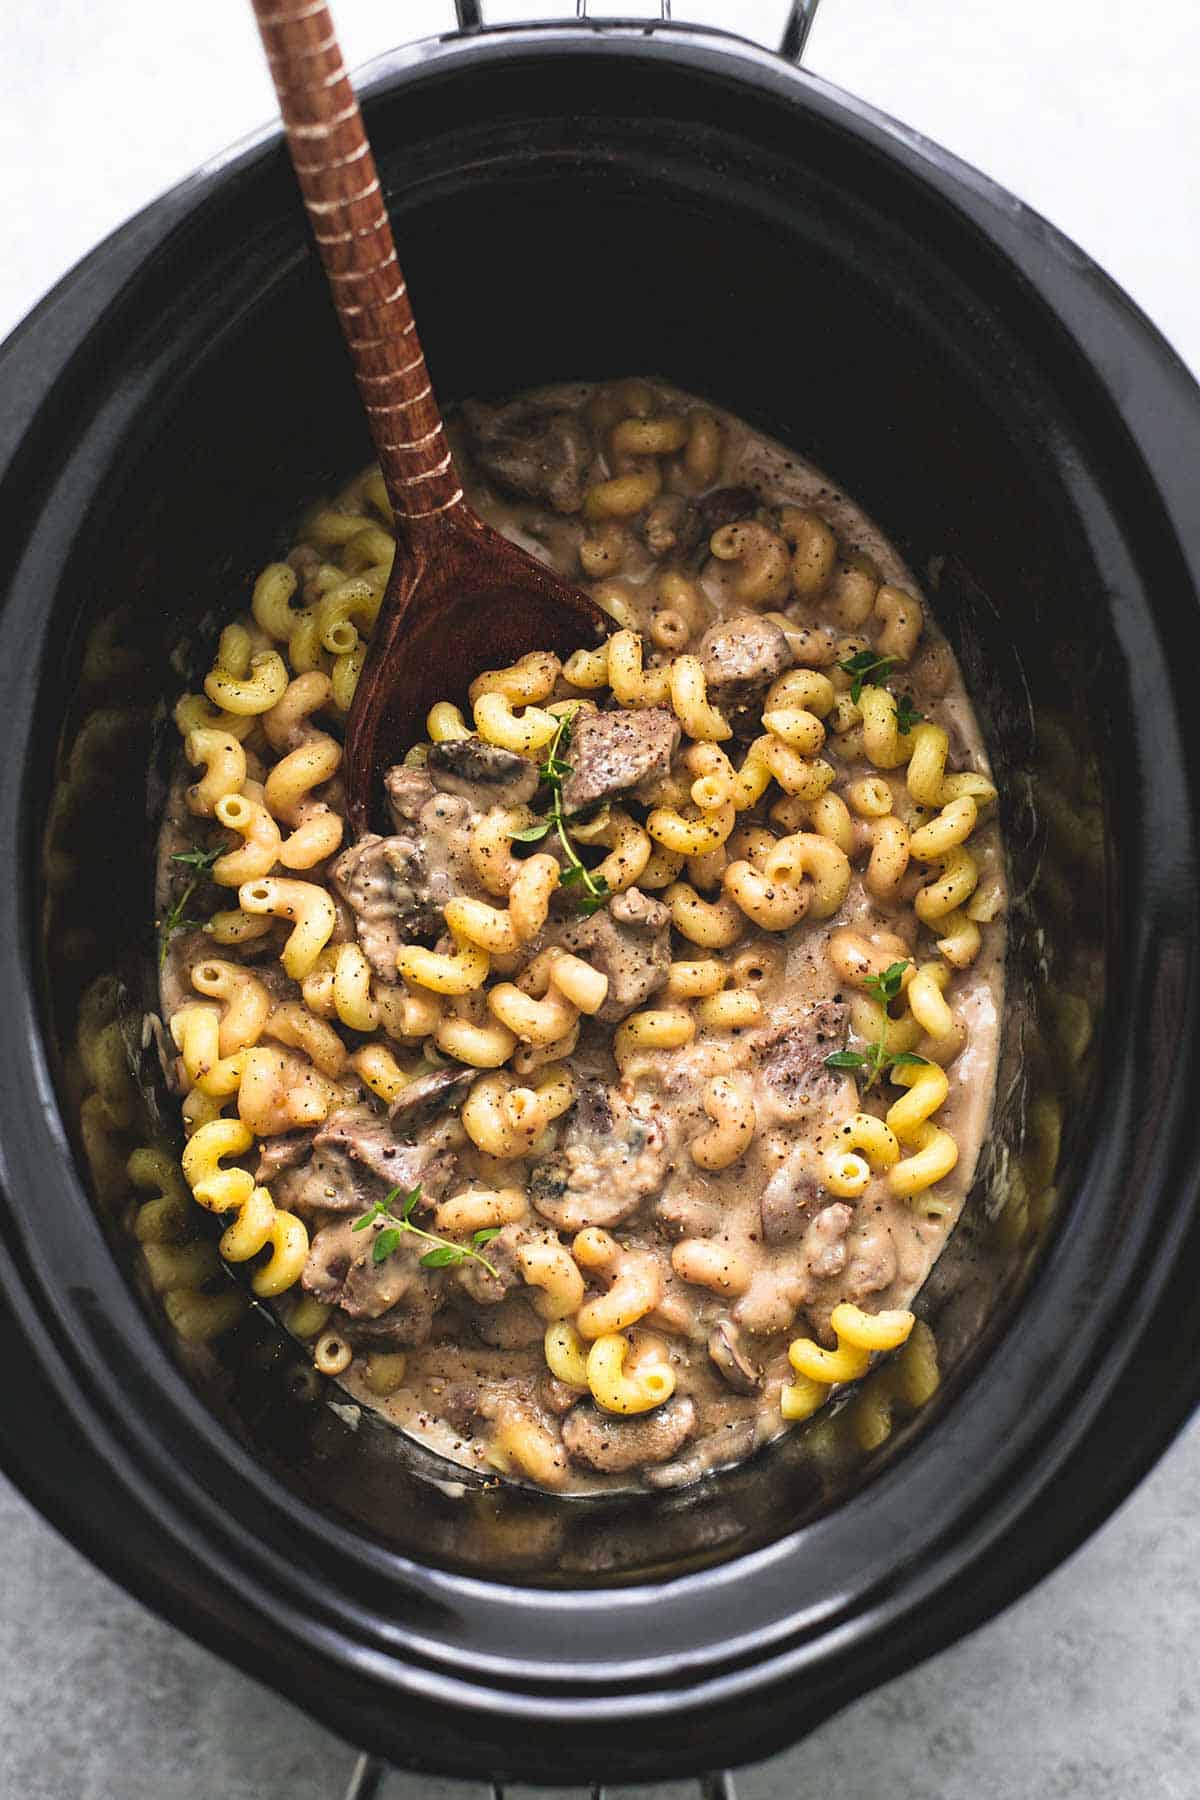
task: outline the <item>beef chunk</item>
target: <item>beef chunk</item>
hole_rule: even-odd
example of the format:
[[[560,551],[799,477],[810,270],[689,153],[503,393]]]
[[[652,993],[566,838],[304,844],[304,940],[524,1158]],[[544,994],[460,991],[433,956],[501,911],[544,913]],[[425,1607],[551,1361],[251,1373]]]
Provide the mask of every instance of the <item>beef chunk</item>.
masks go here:
[[[580,1086],[570,1117],[569,1125],[572,1136],[596,1142],[612,1136],[616,1128],[619,1111],[629,1112],[620,1097],[603,1080],[591,1079]]]
[[[470,448],[477,465],[499,490],[514,497],[545,501],[557,512],[567,514],[579,512],[594,451],[590,428],[580,414],[547,404],[519,400],[497,408],[470,401],[461,409]]]
[[[454,1157],[428,1144],[399,1143],[386,1123],[366,1107],[341,1109],[312,1138],[312,1157],[302,1166],[286,1170],[275,1182],[274,1197],[278,1206],[303,1213],[322,1212],[362,1214],[394,1186],[406,1191],[419,1185],[430,1198],[442,1196],[454,1172]]]
[[[794,661],[784,631],[770,619],[755,615],[720,621],[706,631],[698,648],[710,700],[728,715],[752,710],[756,716],[767,688]],[[757,715],[752,721],[757,729]]]
[[[536,1398],[553,1415],[560,1417],[569,1411],[579,1398],[579,1390],[557,1379],[546,1369],[539,1374],[536,1386]],[[539,1336],[544,1335],[544,1327],[540,1327]]]
[[[881,1220],[869,1219],[860,1225],[849,1245],[850,1254],[844,1280],[844,1297],[852,1303],[888,1288],[896,1278],[898,1262],[896,1249],[888,1225]]]
[[[311,1153],[314,1133],[310,1130],[304,1130],[272,1137],[258,1146],[259,1155],[254,1179],[260,1183],[269,1183],[285,1171],[296,1168],[307,1161]]]
[[[590,1226],[613,1228],[633,1215],[647,1196],[659,1190],[667,1170],[668,1146],[662,1127],[654,1117],[644,1118],[615,1091],[596,1080],[585,1085],[568,1119],[559,1149],[534,1167],[528,1182],[533,1209],[559,1229],[575,1232]]]
[[[586,918],[564,926],[560,940],[563,947],[577,954],[608,977],[608,993],[596,1017],[607,1023],[619,1022],[661,988],[666,981],[670,958],[670,910],[662,903],[632,887],[614,896],[607,907]]]
[[[389,1107],[389,1117],[398,1132],[410,1136],[446,1110],[460,1105],[478,1073],[476,1069],[450,1065],[435,1070],[410,1082],[403,1088]]]
[[[848,1101],[854,1084],[844,1072],[826,1069],[825,1058],[846,1045],[848,1010],[843,1002],[830,1000],[810,1007],[800,1018],[768,1026],[753,1045],[760,1065],[759,1090],[766,1107],[760,1107],[760,1124],[795,1119],[816,1107],[828,1108],[837,1101]],[[841,1110],[853,1110],[847,1103]]]
[[[480,1394],[477,1387],[462,1383],[456,1383],[447,1389],[439,1404],[440,1416],[456,1431],[467,1437],[472,1436],[474,1428],[480,1417]]]
[[[753,518],[760,504],[759,498],[753,489],[745,486],[728,486],[710,491],[696,502],[706,543],[712,534],[726,525]]]
[[[680,740],[680,727],[674,715],[661,707],[638,710],[586,713],[579,717],[572,732],[567,757],[572,770],[563,783],[562,798],[564,809],[570,813],[613,797],[667,774]]]
[[[405,833],[407,827],[419,823],[422,808],[434,797],[436,790],[432,779],[423,769],[399,763],[385,772],[384,783],[388,804],[398,833]]]
[[[501,1350],[524,1349],[543,1343],[546,1327],[522,1293],[511,1292],[492,1304],[485,1303],[485,1310],[474,1315],[471,1322],[475,1334],[487,1345]]]
[[[376,973],[392,984],[397,980],[396,955],[402,944],[433,934],[441,924],[441,907],[451,895],[436,896],[431,889],[421,848],[413,839],[367,834],[340,855],[330,871],[336,888],[353,913],[358,941]]]
[[[846,1240],[854,1215],[851,1207],[843,1202],[836,1202],[821,1210],[812,1221],[804,1240],[805,1267],[814,1279],[825,1280],[841,1274],[845,1267],[847,1256]]]
[[[480,1253],[496,1272],[493,1276],[480,1262],[469,1260],[460,1265],[457,1274],[458,1282],[470,1300],[483,1307],[495,1306],[520,1289],[524,1281],[516,1254],[522,1243],[528,1241],[529,1233],[522,1223],[511,1223],[504,1226],[497,1237],[480,1247]]]
[[[567,1415],[562,1426],[563,1444],[571,1458],[600,1473],[624,1473],[668,1461],[694,1432],[696,1423],[695,1407],[690,1397],[677,1395],[660,1407],[640,1415],[625,1417],[604,1413],[588,1401],[578,1405]]]
[[[707,1237],[720,1233],[723,1221],[721,1204],[685,1180],[674,1184],[656,1203],[654,1210],[655,1223],[668,1238],[675,1240],[691,1237]]]
[[[440,791],[466,798],[478,811],[488,811],[493,805],[514,806],[528,802],[536,791],[539,779],[536,765],[527,758],[499,746],[489,745],[476,735],[430,745],[427,767],[434,783]]]
[[[308,1162],[279,1175],[272,1185],[273,1198],[280,1208],[306,1217],[314,1213],[344,1213],[357,1216],[370,1208],[386,1191],[366,1168],[352,1160],[341,1148],[325,1145],[315,1147]]]
[[[660,559],[670,554],[679,557],[686,556],[700,541],[704,529],[698,507],[682,495],[667,493],[656,500],[646,513],[640,532],[653,557]]]
[[[797,1241],[803,1236],[814,1215],[822,1190],[810,1167],[813,1152],[807,1143],[796,1144],[764,1186],[759,1203],[763,1242],[772,1247]]]
[[[314,1137],[314,1149],[338,1152],[349,1158],[388,1188],[397,1187],[405,1191],[421,1186],[425,1199],[439,1198],[443,1193],[454,1172],[454,1157],[425,1143],[402,1143],[397,1140],[389,1124],[365,1107],[360,1109],[346,1108],[333,1115]]]
[[[330,870],[337,891],[353,913],[358,941],[376,973],[387,982],[397,981],[396,954],[402,944],[434,936],[442,926],[442,908],[456,892],[477,891],[468,860],[466,824],[472,811],[463,797],[439,792],[423,771],[400,766],[389,771],[384,781],[398,830],[395,836],[366,835],[340,855]]]
[[[345,1334],[355,1348],[367,1351],[412,1347],[428,1342],[438,1303],[438,1295],[423,1289],[408,1294],[394,1307],[378,1317],[347,1318],[343,1312]]]
[[[439,1294],[436,1280],[419,1266],[424,1243],[411,1235],[403,1238],[397,1250],[377,1264],[373,1260],[374,1230],[356,1232],[350,1220],[341,1220],[316,1232],[301,1280],[304,1289],[322,1302],[337,1307],[360,1327],[350,1333],[364,1342],[418,1344],[428,1340]]]

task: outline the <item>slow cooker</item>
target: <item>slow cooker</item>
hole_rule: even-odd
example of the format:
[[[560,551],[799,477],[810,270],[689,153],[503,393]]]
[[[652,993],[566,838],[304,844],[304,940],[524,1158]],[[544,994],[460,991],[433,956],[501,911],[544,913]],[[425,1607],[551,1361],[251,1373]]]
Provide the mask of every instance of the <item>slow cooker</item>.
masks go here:
[[[278,133],[220,159],[120,229],[66,278],[0,352],[0,742],[0,1286],[0,1460],[55,1525],[142,1600],[354,1741],[408,1769],[543,1780],[665,1778],[764,1757],[990,1615],[1062,1559],[1138,1481],[1191,1411],[1200,1388],[1196,1062],[1200,609],[1200,392],[1169,348],[1100,270],[1034,213],[938,148],[772,52],[683,23],[589,21],[487,30],[464,3],[460,29],[372,64],[360,86],[435,384],[445,401],[571,377],[655,373],[730,407],[826,467],[876,517],[918,571],[960,656],[1000,773],[1013,888],[1007,1022],[994,1125],[967,1213],[918,1304],[937,1345],[938,1389],[919,1406],[893,1376],[745,1463],[680,1494],[569,1501],[471,1481],[351,1405],[219,1270],[198,1311],[172,1307],[129,1229],[131,1150],[178,1140],[151,1078],[155,968],[151,860],[168,756],[167,707],[302,506],[367,460],[364,424]]]

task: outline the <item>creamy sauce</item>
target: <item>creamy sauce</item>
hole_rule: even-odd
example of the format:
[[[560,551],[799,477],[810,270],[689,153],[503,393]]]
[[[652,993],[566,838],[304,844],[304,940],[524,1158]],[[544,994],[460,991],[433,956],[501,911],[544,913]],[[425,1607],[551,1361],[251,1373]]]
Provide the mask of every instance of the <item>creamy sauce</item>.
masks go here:
[[[861,1095],[853,1073],[824,1065],[846,1042],[853,995],[829,957],[834,933],[888,934],[915,965],[935,960],[938,929],[920,925],[912,899],[931,871],[914,863],[890,898],[871,896],[862,880],[871,845],[869,821],[855,817],[850,889],[837,913],[773,933],[746,924],[736,946],[713,953],[670,933],[671,959],[758,957],[760,1018],[740,1031],[706,1027],[680,1048],[642,1051],[620,1075],[612,1056],[613,1024],[584,1019],[577,1047],[563,1058],[574,1078],[577,1100],[530,1157],[498,1163],[471,1143],[452,1106],[409,1133],[398,1123],[404,1178],[445,1200],[472,1187],[523,1187],[532,1200],[527,1218],[505,1226],[491,1253],[507,1272],[521,1243],[594,1224],[613,1233],[624,1257],[653,1265],[661,1298],[630,1332],[635,1358],[669,1361],[676,1387],[668,1406],[613,1428],[586,1399],[549,1376],[543,1349],[544,1324],[518,1276],[495,1286],[475,1269],[423,1272],[406,1253],[394,1257],[394,1305],[364,1277],[357,1298],[331,1320],[357,1354],[339,1379],[351,1394],[448,1457],[475,1468],[527,1475],[503,1448],[507,1428],[533,1426],[558,1448],[551,1485],[567,1493],[637,1483],[677,1486],[743,1456],[784,1429],[779,1393],[792,1378],[786,1348],[799,1335],[832,1346],[831,1309],[848,1299],[870,1312],[909,1306],[954,1227],[970,1186],[992,1106],[1002,1002],[1004,870],[997,825],[985,814],[970,843],[989,911],[978,956],[946,988],[962,1047],[945,1063],[950,1092],[935,1121],[957,1140],[957,1166],[931,1190],[900,1200],[879,1171],[859,1198],[839,1201],[824,1187],[825,1154],[838,1124],[860,1109],[881,1116],[901,1092],[884,1080]],[[758,508],[801,507],[817,512],[837,533],[840,554],[863,553],[884,582],[919,597],[911,571],[856,505],[792,452],[720,411],[721,464],[702,492],[751,487]],[[663,568],[684,567],[703,597],[688,651],[715,622],[755,611],[732,593],[737,567],[707,555],[704,542],[651,554],[644,513],[609,532],[620,570],[592,585],[602,603],[619,602],[623,622],[652,633]],[[386,1189],[381,1163],[354,1162],[355,1195],[325,1206],[346,1156],[335,1149],[317,1173],[305,1158],[270,1183],[276,1202],[304,1218],[314,1242],[303,1286],[321,1299],[350,1296],[344,1262],[365,1247],[348,1223]],[[472,505],[509,537],[581,583],[580,543],[603,535],[571,513],[502,491],[458,426],[458,454]],[[892,684],[950,736],[949,770],[989,774],[987,755],[952,652],[926,608],[919,646]],[[455,891],[490,899],[472,873],[466,844],[490,802],[485,786],[446,796],[417,778],[396,841],[417,841]],[[687,1147],[710,1123],[701,1105],[708,1080],[727,1073],[748,1079],[758,1123],[747,1153],[722,1171],[697,1168]],[[846,639],[873,642],[877,618],[848,633],[817,597],[772,602],[819,647],[798,660],[830,670]],[[913,829],[937,811],[912,808],[902,766],[889,771],[841,755],[833,731],[820,752],[835,768],[835,795],[866,775],[881,776]],[[191,995],[190,972],[212,945],[195,932],[175,939],[164,974],[164,1015]],[[401,1387],[383,1398],[370,1382],[371,1351],[403,1349],[408,1363]],[[587,417],[596,390],[572,384],[525,397],[552,411]],[[387,1137],[385,1110],[347,1076],[338,1103]],[[244,954],[279,1001],[299,995],[272,957],[249,945]],[[705,1284],[680,1276],[680,1245],[704,1244],[716,1274]],[[665,491],[693,505],[699,492],[676,458],[664,457]],[[344,903],[334,936],[385,958]],[[185,816],[178,788],[163,840],[163,881]],[[654,383],[654,410],[688,413],[701,403]],[[524,959],[573,928],[569,909],[553,916]],[[584,485],[613,473],[600,450],[580,473]],[[742,822],[765,822],[781,791],[775,786]],[[302,547],[291,560],[307,581],[319,559]],[[947,1057],[925,1038],[916,1054]],[[323,797],[339,805],[336,780]]]

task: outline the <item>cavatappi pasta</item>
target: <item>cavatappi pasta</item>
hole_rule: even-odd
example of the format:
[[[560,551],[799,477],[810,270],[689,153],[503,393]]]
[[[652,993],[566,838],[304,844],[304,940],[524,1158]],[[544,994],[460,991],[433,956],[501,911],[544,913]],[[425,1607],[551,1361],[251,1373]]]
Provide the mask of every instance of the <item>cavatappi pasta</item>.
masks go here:
[[[289,555],[267,566],[221,634],[202,682],[174,708],[183,752],[159,854],[163,1009],[187,1138],[182,1172],[195,1202],[221,1217],[220,1252],[350,1392],[458,1461],[558,1490],[688,1483],[810,1416],[883,1354],[917,1343],[894,1393],[936,1385],[936,1359],[909,1307],[962,1209],[991,1105],[1001,994],[1005,885],[991,773],[954,659],[903,564],[860,512],[813,470],[731,417],[655,383],[631,382],[464,408],[456,449],[481,514],[591,590],[614,624],[606,644],[566,659],[538,650],[433,706],[422,742],[386,777],[390,830],[348,841],[339,772],[345,719],[395,551],[385,494],[374,470],[308,517]],[[176,1232],[180,1193],[148,1151],[129,1176],[145,1189],[147,1233]],[[184,1292],[203,1253],[189,1247],[161,1277]],[[97,1091],[107,1079],[103,1033],[91,1048]]]

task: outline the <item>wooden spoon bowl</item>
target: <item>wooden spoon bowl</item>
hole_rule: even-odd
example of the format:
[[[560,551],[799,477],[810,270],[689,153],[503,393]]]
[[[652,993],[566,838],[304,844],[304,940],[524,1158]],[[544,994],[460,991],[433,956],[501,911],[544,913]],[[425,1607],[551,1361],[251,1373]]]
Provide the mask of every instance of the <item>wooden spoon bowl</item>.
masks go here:
[[[461,699],[474,673],[508,664],[535,648],[563,654],[599,643],[610,626],[606,615],[587,596],[489,527],[467,506],[424,360],[371,149],[324,0],[252,0],[281,107],[289,149],[350,354],[394,518],[397,553],[347,723],[344,769],[349,820],[356,834],[367,829],[382,795],[381,773],[424,733],[425,714],[438,698]]]
[[[381,773],[423,735],[428,708],[441,699],[463,702],[470,679],[483,669],[505,667],[533,649],[548,649],[562,656],[598,643],[611,623],[594,602],[480,520],[464,502],[440,518],[437,532],[397,533],[397,554],[348,722],[344,765],[349,818],[356,833],[366,829],[380,792]]]

